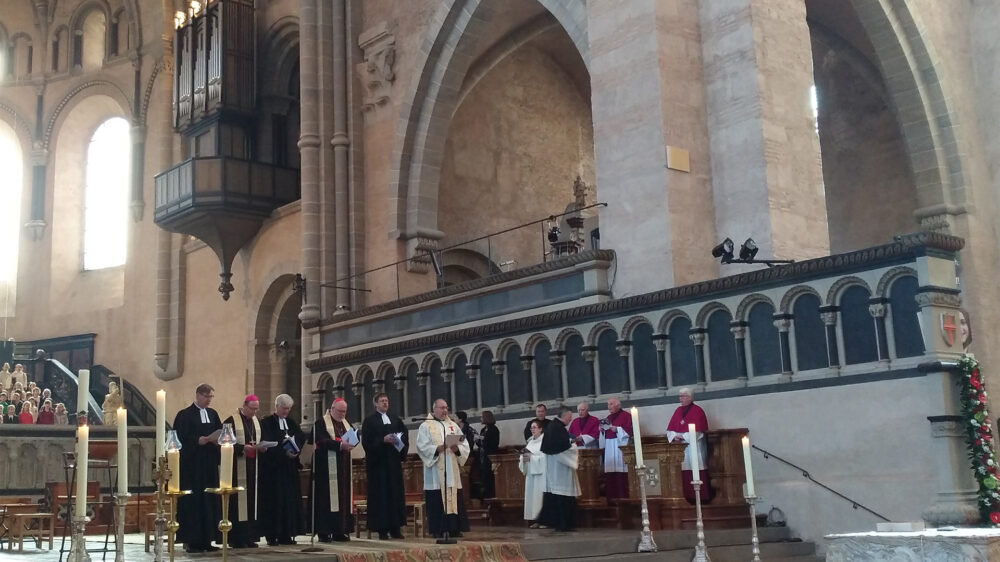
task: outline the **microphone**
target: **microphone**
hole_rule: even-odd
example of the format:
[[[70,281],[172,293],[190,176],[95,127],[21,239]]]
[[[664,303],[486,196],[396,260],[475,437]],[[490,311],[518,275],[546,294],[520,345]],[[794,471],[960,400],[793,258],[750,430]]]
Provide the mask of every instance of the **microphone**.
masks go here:
[[[409,419],[412,421],[424,421],[428,419],[429,418],[425,415],[421,416],[414,416]]]

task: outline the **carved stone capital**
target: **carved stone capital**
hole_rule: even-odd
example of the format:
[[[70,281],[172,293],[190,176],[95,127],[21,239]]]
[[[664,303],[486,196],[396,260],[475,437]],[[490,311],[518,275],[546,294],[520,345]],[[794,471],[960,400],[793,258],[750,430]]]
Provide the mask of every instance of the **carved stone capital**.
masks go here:
[[[502,377],[505,373],[505,362],[497,361],[492,364],[494,374]]]
[[[885,304],[871,304],[868,306],[870,315],[874,318],[878,318],[885,317],[887,311]]]
[[[584,348],[581,353],[584,360],[589,363],[593,363],[596,359],[597,355],[597,348]]]
[[[385,392],[385,381],[381,379],[375,379],[373,382],[373,389],[375,393]]]
[[[392,83],[395,79],[394,66],[396,53],[395,48],[395,38],[385,21],[380,23],[359,34],[358,44],[363,53],[364,62],[359,67],[362,82],[366,88],[361,111],[371,111],[388,103]]]
[[[395,388],[398,390],[403,390],[405,385],[406,380],[405,376],[401,376],[397,375],[393,380],[395,384]]]
[[[654,335],[652,338],[655,347],[658,352],[665,352],[669,344],[669,336],[660,334],[662,335]]]
[[[418,236],[407,240],[407,257],[410,258],[406,263],[406,267],[407,271],[417,273],[425,273],[429,271],[431,267],[431,261],[429,253],[436,250],[438,246],[438,239],[426,236]]]
[[[420,386],[427,386],[430,378],[430,372],[417,372],[417,379]]]
[[[341,400],[344,396],[344,392],[345,388],[342,384],[337,386],[333,387],[333,392],[335,397],[337,398],[341,398]]]
[[[825,326],[836,326],[837,322],[838,313],[834,311],[835,312],[821,312],[820,316]]]
[[[534,356],[525,355],[520,357],[520,365],[523,371],[530,372],[532,364],[534,360]]]
[[[961,306],[961,295],[952,293],[933,291],[928,291],[924,292],[918,292],[916,296],[916,301],[921,308],[934,305],[948,307],[957,308]]]
[[[364,388],[364,383],[360,382],[355,382],[351,384],[352,390],[354,391],[355,395],[360,395]]]
[[[626,340],[621,340],[616,343],[616,349],[621,357],[625,357],[629,356],[631,351],[631,342]]]
[[[552,351],[549,356],[551,362],[555,367],[560,367],[564,361],[565,353],[560,351]]]
[[[730,331],[736,339],[745,339],[747,331],[747,326],[731,326]]]
[[[451,368],[442,370],[441,378],[444,382],[449,383],[452,381],[454,375],[455,369]]]
[[[479,376],[479,372],[480,368],[478,365],[466,365],[466,373],[467,377],[471,380],[475,380]]]
[[[698,333],[693,333],[689,334],[689,337],[695,346],[704,344],[706,333]]]

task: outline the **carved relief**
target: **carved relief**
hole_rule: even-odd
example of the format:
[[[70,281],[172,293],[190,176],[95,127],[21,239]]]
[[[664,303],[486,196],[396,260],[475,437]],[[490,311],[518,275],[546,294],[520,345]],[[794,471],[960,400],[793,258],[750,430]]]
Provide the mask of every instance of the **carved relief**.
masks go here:
[[[957,294],[938,292],[924,292],[916,294],[916,301],[921,308],[928,306],[934,305],[957,308],[961,306],[961,296]]]
[[[362,111],[369,111],[388,103],[391,86],[395,79],[394,66],[396,53],[395,48],[395,38],[385,22],[382,22],[360,34],[358,43],[363,52],[364,62],[360,65],[361,78],[366,87],[366,91],[362,106]]]

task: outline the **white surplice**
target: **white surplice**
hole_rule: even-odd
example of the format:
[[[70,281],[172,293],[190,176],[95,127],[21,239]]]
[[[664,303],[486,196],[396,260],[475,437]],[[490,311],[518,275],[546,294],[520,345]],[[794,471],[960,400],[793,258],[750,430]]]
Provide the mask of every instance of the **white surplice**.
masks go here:
[[[628,445],[629,441],[629,434],[621,427],[617,427],[616,438],[607,439],[604,432],[602,430],[599,437],[600,441],[600,446],[604,451],[604,472],[628,472],[624,462],[621,447]]]
[[[545,489],[545,481],[546,455],[541,453],[542,436],[529,438],[525,449],[530,453],[530,459],[526,464],[522,455],[519,459],[519,468],[525,476],[524,519],[532,521],[537,518],[542,506],[543,496]]]
[[[699,458],[699,467],[703,470],[707,469],[706,459],[707,453],[707,442],[703,432],[696,432],[696,436],[697,444],[696,448],[691,447],[689,441],[689,433],[685,432],[666,431],[666,435],[668,442],[672,442],[676,437],[680,437],[688,445],[685,449],[685,455],[682,464],[682,470],[691,470],[691,457],[693,450],[696,450]]]
[[[578,447],[574,444],[568,449],[557,455],[545,455],[545,479],[546,487],[545,491],[557,495],[577,497],[581,494],[581,490],[577,473],[579,454]]]

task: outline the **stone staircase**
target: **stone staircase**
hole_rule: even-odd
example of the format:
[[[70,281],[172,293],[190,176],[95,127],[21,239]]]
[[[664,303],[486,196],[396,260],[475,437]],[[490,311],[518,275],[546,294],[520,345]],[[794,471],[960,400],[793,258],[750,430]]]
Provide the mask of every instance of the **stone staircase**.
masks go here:
[[[656,531],[653,535],[659,549],[657,553],[636,553],[636,546],[640,535],[637,530],[633,538],[623,538],[604,534],[597,530],[581,529],[575,532],[562,535],[557,534],[545,541],[531,541],[522,544],[522,551],[528,560],[537,561],[580,562],[611,558],[617,560],[638,560],[674,562],[690,562],[697,542],[696,531]],[[820,562],[824,559],[816,553],[816,545],[793,538],[788,527],[767,527],[759,529],[761,558],[770,562]],[[706,531],[706,544],[712,562],[745,562],[752,558],[750,529],[727,529]]]

